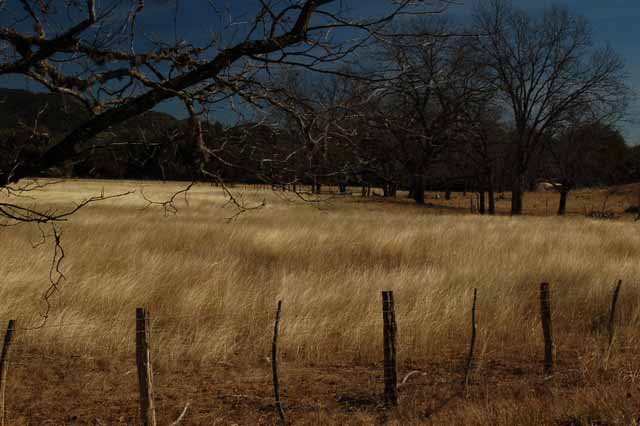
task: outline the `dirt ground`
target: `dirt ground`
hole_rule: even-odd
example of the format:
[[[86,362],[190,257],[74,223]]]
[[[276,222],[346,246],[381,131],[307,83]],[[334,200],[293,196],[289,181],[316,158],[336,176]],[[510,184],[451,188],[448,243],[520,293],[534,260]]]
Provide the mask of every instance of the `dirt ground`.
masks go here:
[[[344,365],[298,366],[284,362],[281,366],[282,397],[288,422],[294,425],[465,425],[470,424],[575,425],[595,425],[634,424],[640,416],[640,385],[636,375],[640,369],[635,354],[617,352],[607,370],[593,369],[584,364],[585,354],[560,349],[555,375],[544,378],[541,363],[527,362],[528,354],[508,359],[487,357],[476,363],[471,383],[462,397],[463,357],[438,361],[409,361],[399,367],[399,381],[410,371],[418,370],[400,388],[400,406],[392,411],[382,407],[382,365],[348,366]],[[7,392],[7,424],[11,426],[42,425],[137,425],[137,378],[134,359],[107,360],[28,353],[18,350],[12,355]],[[181,425],[272,425],[278,423],[274,408],[270,364],[266,361],[259,365],[244,366],[184,364],[174,368],[158,368],[154,373],[158,425],[170,425],[189,403],[189,409]]]

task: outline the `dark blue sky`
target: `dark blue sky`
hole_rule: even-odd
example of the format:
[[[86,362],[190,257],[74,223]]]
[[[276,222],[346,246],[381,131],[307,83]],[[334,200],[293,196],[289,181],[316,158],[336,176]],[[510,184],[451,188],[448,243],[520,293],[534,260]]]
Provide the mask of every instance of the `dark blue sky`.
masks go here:
[[[574,13],[584,16],[590,22],[596,43],[611,45],[625,59],[629,76],[629,84],[635,89],[640,89],[640,0],[513,0],[513,4],[532,13],[541,12],[546,6],[557,5],[565,6]],[[211,20],[211,9],[204,0],[182,0],[179,29],[183,36],[199,37],[216,28],[217,23]],[[371,16],[389,11],[390,0],[348,0],[347,4],[351,6],[354,14],[361,16]],[[173,24],[155,19],[162,15],[162,8],[172,4],[172,0],[156,0],[145,20],[145,27],[152,31],[166,31],[166,26]],[[456,4],[451,6],[446,13],[458,21],[470,19],[471,14],[477,0],[459,0]],[[253,13],[258,3],[256,0],[238,0],[229,2],[231,14],[238,16]],[[629,143],[636,144],[640,143],[640,121],[621,124],[621,128]],[[632,119],[640,109],[640,103],[636,102],[632,106],[629,114]],[[162,109],[175,113],[177,107],[168,103]]]
[[[561,1],[539,0],[513,0],[514,4],[520,7],[533,12],[541,10],[546,6],[553,5],[565,5],[569,10],[586,18],[591,25],[596,42],[608,44],[623,57],[626,63],[630,86],[636,91],[640,91],[640,1],[636,0],[567,0]],[[630,120],[635,122],[624,123],[620,126],[629,144],[640,144],[640,122],[635,117],[640,111],[640,102],[635,102],[629,110]]]
[[[514,5],[534,13],[542,10],[548,6],[557,5],[564,6],[574,13],[585,17],[589,22],[596,42],[600,44],[608,44],[623,57],[626,63],[629,78],[628,83],[636,91],[640,91],[640,0],[635,0],[512,0]],[[629,122],[621,123],[620,127],[629,144],[640,144],[640,121],[635,118],[640,112],[640,102],[634,102],[631,106],[629,113]],[[463,1],[463,6],[452,7],[451,11],[466,11],[473,8],[475,1]]]
[[[623,57],[626,63],[629,77],[628,83],[635,90],[640,90],[640,31],[640,1],[635,0],[512,0],[513,4],[533,13],[538,12],[549,6],[556,5],[564,6],[574,13],[585,17],[589,22],[593,31],[595,41],[600,44],[608,44]],[[640,122],[623,122],[620,126],[629,144],[640,144]],[[474,1],[465,1],[463,6],[452,7],[451,11],[466,11],[473,8]],[[634,121],[636,115],[640,110],[640,103],[636,102],[631,107],[629,112],[630,120]]]
[[[541,11],[546,6],[555,4],[565,6],[574,13],[584,16],[590,22],[596,42],[611,45],[626,61],[630,85],[636,89],[640,89],[640,0],[512,0],[515,5],[533,13]],[[180,0],[179,5],[180,11],[177,23],[178,36],[186,39],[203,41],[209,39],[211,33],[221,28],[221,23],[209,4],[224,5],[221,10],[227,10],[240,24],[236,26],[241,34],[246,28],[241,24],[243,14],[248,19],[252,17],[260,3],[256,0],[223,0],[211,2],[204,0]],[[175,0],[147,0],[147,6],[140,20],[140,28],[144,29],[145,35],[162,34],[164,38],[168,34],[173,34],[173,24],[172,13],[167,13],[167,8],[175,8]],[[392,0],[345,0],[352,9],[352,14],[362,18],[378,15],[389,9]],[[458,4],[452,5],[446,13],[458,21],[464,21],[470,18],[471,13],[477,0],[458,0]],[[636,144],[640,143],[640,121],[633,123],[624,123],[621,127],[629,143]],[[177,115],[183,115],[182,109],[179,104],[170,102],[158,108]],[[632,107],[629,116],[634,117],[640,110],[640,103],[636,102]],[[0,78],[0,86],[16,85],[16,81]],[[220,119],[226,122],[223,111]]]

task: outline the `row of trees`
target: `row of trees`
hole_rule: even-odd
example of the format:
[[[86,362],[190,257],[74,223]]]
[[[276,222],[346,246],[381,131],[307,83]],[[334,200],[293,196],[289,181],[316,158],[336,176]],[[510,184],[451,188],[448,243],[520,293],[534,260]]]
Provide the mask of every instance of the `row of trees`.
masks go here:
[[[488,191],[490,213],[493,209],[493,190],[511,190],[512,214],[522,213],[522,192],[541,178],[549,179],[563,195],[560,213],[570,190],[581,185],[618,183],[631,177],[630,150],[614,127],[624,116],[631,94],[625,83],[623,60],[608,47],[597,48],[585,20],[555,6],[538,15],[527,14],[504,0],[483,0],[475,10],[472,22],[461,26],[446,19],[446,1],[390,1],[385,15],[356,19],[344,3],[331,0],[259,1],[254,20],[242,24],[220,15],[220,34],[204,45],[170,35],[142,45],[136,37],[136,17],[144,12],[144,2],[121,0],[102,8],[94,1],[60,0],[47,5],[35,0],[0,0],[0,30],[0,76],[16,75],[35,82],[74,106],[68,125],[52,133],[27,124],[28,134],[3,132],[0,183],[6,188],[29,176],[56,173],[110,177],[147,177],[261,181],[279,184],[358,184],[383,186],[388,197],[405,188],[416,202],[423,205],[425,189]],[[178,99],[189,113],[189,120],[173,120],[149,110],[168,99]],[[230,127],[212,124],[211,116],[223,104],[241,117],[241,124]],[[45,109],[38,111],[35,118],[49,114]]]
[[[298,75],[285,75],[276,87],[285,89],[278,106],[287,112],[275,122],[297,140],[307,141],[310,146],[303,174],[289,177],[293,179],[306,175],[374,181],[385,188],[385,194],[393,195],[397,187],[407,188],[417,203],[424,204],[424,188],[447,190],[465,187],[490,195],[489,211],[493,212],[493,190],[508,188],[512,194],[512,214],[522,214],[522,193],[541,179],[549,180],[561,194],[559,213],[564,214],[568,192],[578,186],[616,184],[631,178],[634,158],[614,126],[624,118],[631,94],[625,83],[625,67],[620,57],[608,47],[596,48],[586,21],[561,8],[551,6],[540,15],[530,15],[501,0],[480,2],[472,26],[459,26],[440,18],[417,19],[404,24],[403,31],[396,30],[394,36],[380,39],[369,50],[372,62],[324,80],[322,84],[306,81]]]

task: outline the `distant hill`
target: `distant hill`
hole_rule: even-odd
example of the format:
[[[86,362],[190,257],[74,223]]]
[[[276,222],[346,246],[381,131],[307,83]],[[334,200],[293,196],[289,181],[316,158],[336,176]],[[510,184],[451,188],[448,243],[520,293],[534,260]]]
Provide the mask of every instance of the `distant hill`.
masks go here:
[[[0,89],[0,129],[32,128],[38,119],[38,128],[42,131],[46,130],[54,134],[62,134],[88,118],[89,114],[81,103],[71,97],[47,93],[34,93],[23,90],[7,89]]]
[[[35,93],[23,90],[0,88],[0,129],[31,129],[37,122],[38,130],[42,132],[46,132],[55,137],[59,137],[67,133],[90,118],[90,114],[81,102],[70,96],[48,93]],[[166,113],[151,111],[134,118],[115,128],[114,132],[120,136],[132,137],[143,133],[160,134],[173,129],[181,129],[185,128],[185,123]]]
[[[51,171],[55,175],[113,178],[132,177],[157,178],[164,177],[165,170],[169,169],[170,178],[186,177],[190,172],[183,166],[179,173],[171,170],[171,158],[177,156],[174,145],[182,145],[181,162],[190,161],[184,153],[188,138],[189,124],[166,113],[151,111],[135,117],[97,136],[91,145],[98,147],[85,161]],[[16,152],[27,149],[41,151],[46,149],[48,143],[59,139],[91,118],[91,114],[81,102],[69,96],[49,93],[35,93],[23,90],[0,88],[0,149],[4,157],[10,160]],[[36,126],[39,133],[49,135],[48,139],[40,140],[31,138],[31,131]]]
[[[66,176],[70,177],[156,179],[187,180],[201,178],[199,165],[203,161],[189,120],[180,120],[164,112],[149,111],[107,130],[85,145],[91,150],[81,160],[66,164],[47,173],[52,176]],[[40,152],[91,118],[91,114],[81,102],[69,96],[47,93],[35,93],[24,90],[0,88],[0,170],[11,167],[15,153],[33,151]],[[224,144],[224,151],[232,163],[246,165],[259,169],[261,160],[267,155],[273,155],[275,141],[272,128],[247,124],[226,130],[220,123],[204,122],[203,127],[206,143],[214,150]],[[219,173],[235,181],[255,180],[254,175],[244,170],[236,168],[212,158],[206,166],[207,170]],[[34,138],[31,132],[35,125],[40,134],[47,133],[47,138]],[[267,152],[246,145],[245,140],[258,141],[257,145],[264,148]]]

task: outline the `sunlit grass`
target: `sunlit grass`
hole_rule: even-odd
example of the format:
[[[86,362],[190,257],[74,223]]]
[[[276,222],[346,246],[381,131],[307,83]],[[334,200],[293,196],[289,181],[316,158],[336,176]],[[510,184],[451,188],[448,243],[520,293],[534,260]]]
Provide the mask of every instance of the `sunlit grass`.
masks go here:
[[[537,290],[541,280],[552,283],[555,332],[561,345],[592,352],[592,339],[607,312],[613,286],[618,279],[625,281],[620,303],[621,341],[639,337],[640,307],[636,281],[639,271],[640,235],[634,222],[596,221],[580,218],[489,217],[438,214],[403,204],[359,203],[349,199],[335,200],[318,207],[276,194],[244,190],[247,203],[266,201],[266,207],[229,222],[224,219],[236,213],[218,188],[200,184],[189,195],[189,206],[180,198],[178,215],[166,214],[158,207],[148,207],[139,193],[88,207],[62,225],[65,281],[56,297],[45,329],[24,333],[25,343],[38,350],[89,354],[97,357],[131,353],[134,307],[148,307],[152,319],[154,344],[161,348],[155,358],[161,365],[186,359],[196,362],[248,363],[265,360],[276,300],[284,300],[281,351],[285,360],[300,363],[368,363],[378,361],[381,331],[380,290],[395,290],[401,359],[441,358],[465,350],[472,290],[478,288],[479,346],[489,354],[519,353],[524,359],[540,347]],[[52,251],[51,241],[35,249],[31,245],[40,238],[34,225],[0,229],[1,287],[0,319],[16,318],[23,327],[40,323],[41,295],[47,287]],[[40,204],[77,200],[100,192],[103,185],[107,194],[140,189],[141,183],[123,182],[74,181],[51,187],[36,197]],[[182,187],[176,183],[146,183],[145,195],[160,200]]]

